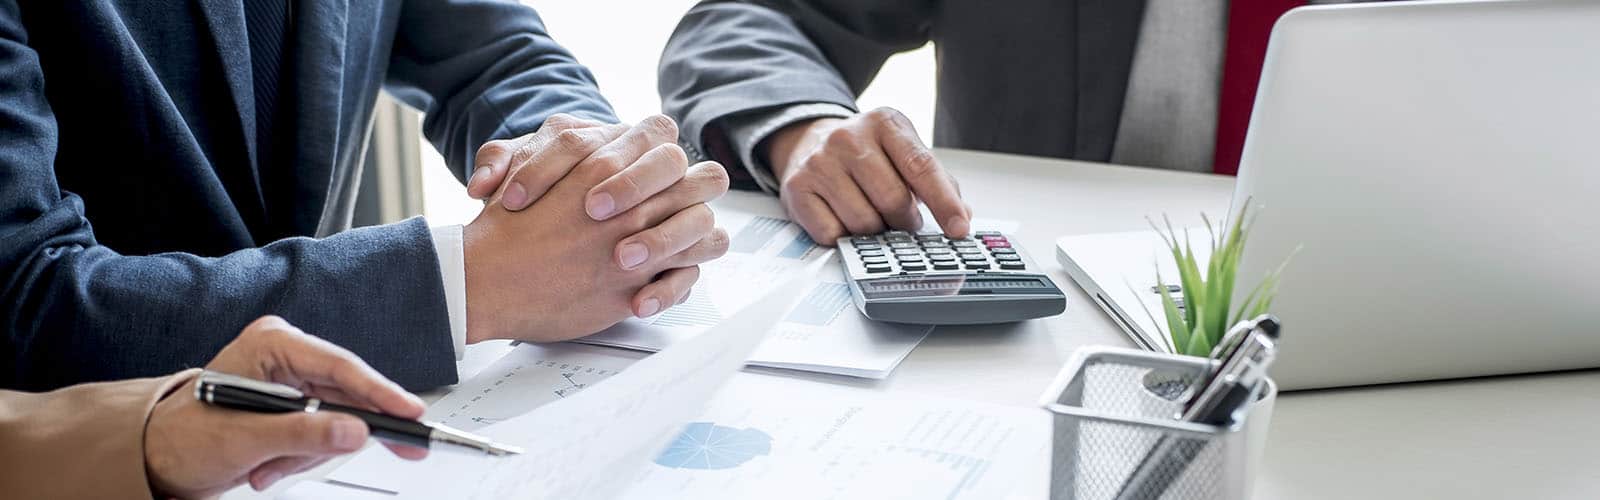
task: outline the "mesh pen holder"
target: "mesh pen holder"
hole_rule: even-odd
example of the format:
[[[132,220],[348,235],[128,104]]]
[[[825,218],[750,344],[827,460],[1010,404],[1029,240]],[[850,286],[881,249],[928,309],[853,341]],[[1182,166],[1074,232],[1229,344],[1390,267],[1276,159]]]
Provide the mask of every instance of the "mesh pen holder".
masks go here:
[[[1139,500],[1231,500],[1248,498],[1252,466],[1262,447],[1276,387],[1269,381],[1243,421],[1224,427],[1185,422],[1177,418],[1192,390],[1214,361],[1206,359],[1108,347],[1086,347],[1078,350],[1042,398],[1042,404],[1053,416],[1051,498],[1055,500],[1116,500],[1129,478],[1163,437],[1195,458],[1185,467],[1161,469],[1154,474],[1171,480],[1162,493],[1127,497]]]

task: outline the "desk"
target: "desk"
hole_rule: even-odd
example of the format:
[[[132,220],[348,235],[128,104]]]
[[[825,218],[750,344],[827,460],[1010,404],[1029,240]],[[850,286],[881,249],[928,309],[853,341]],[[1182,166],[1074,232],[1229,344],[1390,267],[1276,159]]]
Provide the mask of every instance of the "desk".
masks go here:
[[[1593,371],[1284,394],[1277,403],[1256,496],[1263,499],[1376,498],[1600,498],[1600,424],[1600,372]],[[1076,347],[1093,344],[1131,346],[1120,330],[1063,274],[1054,258],[1053,240],[1060,235],[1145,229],[1147,216],[1171,215],[1177,224],[1199,224],[1198,213],[1225,214],[1233,178],[1217,176],[941,149],[936,154],[960,179],[963,192],[979,216],[1021,221],[1019,240],[1068,294],[1067,312],[1055,318],[999,327],[949,327],[936,329],[887,380],[871,384],[827,377],[871,391],[925,394],[1031,406]],[[1016,498],[1043,498],[1047,491],[1047,465],[1043,456]],[[503,343],[471,346],[465,372],[474,373],[506,348]],[[247,488],[230,491],[229,498],[255,497]],[[333,463],[304,474],[308,478],[327,473]]]

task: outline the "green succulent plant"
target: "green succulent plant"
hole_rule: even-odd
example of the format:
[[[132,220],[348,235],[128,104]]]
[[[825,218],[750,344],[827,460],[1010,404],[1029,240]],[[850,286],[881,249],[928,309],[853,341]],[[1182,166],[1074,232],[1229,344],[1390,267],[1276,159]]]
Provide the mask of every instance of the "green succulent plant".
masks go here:
[[[1211,251],[1209,261],[1201,264],[1190,244],[1187,229],[1180,235],[1167,217],[1163,216],[1164,228],[1153,221],[1149,221],[1167,246],[1178,270],[1178,284],[1183,294],[1183,307],[1179,305],[1157,268],[1157,290],[1160,295],[1165,321],[1157,321],[1149,309],[1144,309],[1154,325],[1164,325],[1175,351],[1179,354],[1207,357],[1229,327],[1237,322],[1269,312],[1278,289],[1281,275],[1293,254],[1255,285],[1236,307],[1232,303],[1236,282],[1236,273],[1253,220],[1249,213],[1248,200],[1235,216],[1216,225],[1202,212],[1201,217],[1210,236]]]

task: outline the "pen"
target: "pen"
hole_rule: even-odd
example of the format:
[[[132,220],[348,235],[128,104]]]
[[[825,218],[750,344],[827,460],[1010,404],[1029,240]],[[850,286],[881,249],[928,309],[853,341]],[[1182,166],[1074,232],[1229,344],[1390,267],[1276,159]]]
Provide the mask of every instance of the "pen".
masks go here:
[[[440,424],[407,419],[321,401],[317,398],[309,397],[293,387],[207,370],[200,375],[195,390],[196,399],[206,404],[237,410],[260,413],[275,413],[332,411],[352,415],[362,420],[368,426],[371,436],[383,440],[428,449],[432,443],[442,443],[480,451],[488,455],[501,456],[523,453],[518,447],[495,443],[485,438]]]
[[[1210,371],[1193,398],[1188,401],[1180,417],[1184,421],[1222,427],[1228,427],[1239,421],[1265,385],[1266,370],[1274,360],[1280,325],[1275,317],[1264,315],[1240,324],[1227,333],[1213,352],[1213,357],[1220,361],[1216,369]],[[1208,443],[1206,439],[1163,434],[1142,461],[1129,476],[1115,498],[1119,500],[1151,500],[1160,498],[1198,457]]]

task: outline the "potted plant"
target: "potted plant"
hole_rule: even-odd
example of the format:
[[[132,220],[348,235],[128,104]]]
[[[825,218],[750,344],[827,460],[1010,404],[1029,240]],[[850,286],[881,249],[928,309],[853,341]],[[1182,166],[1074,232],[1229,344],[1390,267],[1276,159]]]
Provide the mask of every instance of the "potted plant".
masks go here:
[[[1187,228],[1180,234],[1164,216],[1164,230],[1152,220],[1151,225],[1162,238],[1176,265],[1179,289],[1182,294],[1181,305],[1157,268],[1157,288],[1161,298],[1164,321],[1157,321],[1147,307],[1146,312],[1159,330],[1164,327],[1175,354],[1208,357],[1230,327],[1240,321],[1268,312],[1276,295],[1282,271],[1288,263],[1288,258],[1253,287],[1240,303],[1233,304],[1237,270],[1251,226],[1248,201],[1237,215],[1216,225],[1202,212],[1201,217],[1210,236],[1210,253],[1205,262],[1201,262],[1191,245]]]

